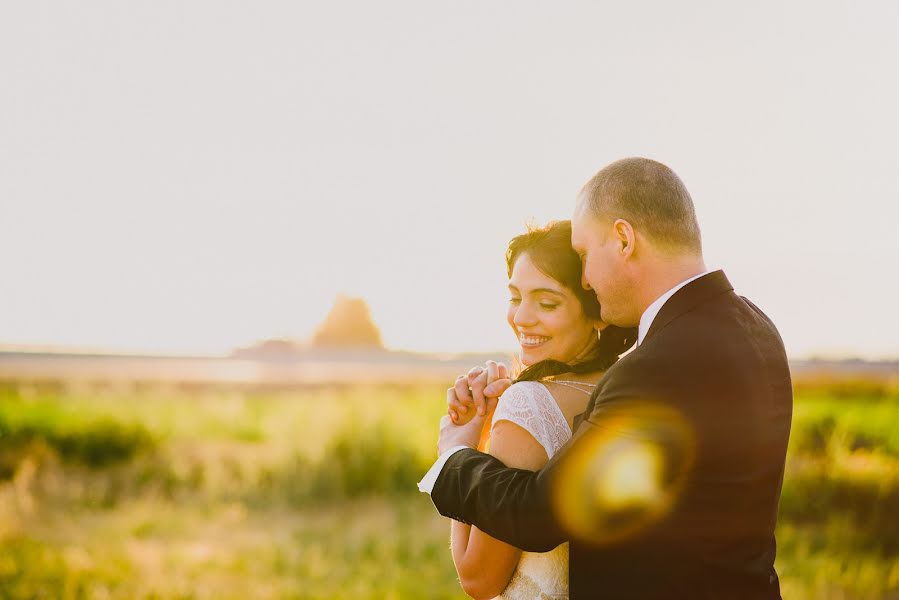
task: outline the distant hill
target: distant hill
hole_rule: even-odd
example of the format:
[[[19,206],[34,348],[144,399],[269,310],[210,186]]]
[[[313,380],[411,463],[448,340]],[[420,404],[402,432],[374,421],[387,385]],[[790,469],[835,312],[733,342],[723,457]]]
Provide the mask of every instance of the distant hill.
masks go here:
[[[316,331],[312,340],[312,346],[316,348],[356,348],[383,349],[380,330],[373,322],[368,304],[361,298],[353,298],[340,294],[337,298],[325,320]]]
[[[310,344],[288,339],[272,339],[264,340],[250,346],[236,349],[230,355],[235,358],[268,361],[325,360],[338,360],[350,357],[359,360],[371,359],[373,354],[386,352],[383,345],[379,328],[374,323],[367,303],[361,298],[354,298],[339,294],[323,323],[316,329]]]
[[[254,360],[299,360],[305,352],[305,349],[299,342],[285,339],[268,339],[247,347],[238,348],[231,352],[231,356],[235,358]]]

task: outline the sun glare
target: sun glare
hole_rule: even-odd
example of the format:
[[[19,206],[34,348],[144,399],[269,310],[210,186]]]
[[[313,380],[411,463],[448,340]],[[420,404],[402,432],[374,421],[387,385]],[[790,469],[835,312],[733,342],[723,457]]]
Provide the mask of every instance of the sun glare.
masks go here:
[[[560,521],[574,538],[594,544],[608,543],[632,536],[666,515],[680,494],[685,477],[693,461],[695,442],[692,429],[682,415],[670,407],[656,402],[641,402],[603,414],[601,424],[586,428],[579,443],[571,448],[571,456],[560,466],[557,484],[554,488],[553,506]]]
[[[625,440],[616,443],[617,448],[610,449],[610,457],[604,471],[596,480],[596,495],[593,501],[612,510],[621,510],[628,507],[642,507],[655,505],[663,496],[661,486],[662,466],[664,458],[657,447],[631,440]]]

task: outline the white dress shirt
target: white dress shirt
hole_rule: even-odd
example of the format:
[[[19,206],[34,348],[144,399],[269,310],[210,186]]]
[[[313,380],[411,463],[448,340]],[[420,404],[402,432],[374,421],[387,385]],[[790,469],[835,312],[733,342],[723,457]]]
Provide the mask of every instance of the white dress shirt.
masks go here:
[[[641,344],[656,317],[663,306],[673,295],[683,287],[695,280],[711,272],[711,270],[706,271],[681,282],[657,298],[642,314],[639,322],[637,346]],[[460,445],[452,447],[439,456],[437,460],[418,484],[418,488],[421,492],[430,494],[443,467],[450,457],[458,451],[469,447]]]

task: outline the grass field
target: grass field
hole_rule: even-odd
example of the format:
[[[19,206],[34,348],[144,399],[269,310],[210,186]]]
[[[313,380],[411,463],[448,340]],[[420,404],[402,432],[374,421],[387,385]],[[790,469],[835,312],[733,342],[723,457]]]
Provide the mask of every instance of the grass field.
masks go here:
[[[427,497],[415,491],[415,483],[433,459],[437,423],[444,410],[445,385],[354,387],[327,386],[288,390],[223,386],[79,386],[20,382],[0,384],[0,598],[218,599],[228,598],[462,598],[448,550],[448,522],[435,513]],[[778,529],[778,567],[785,599],[899,599],[899,398],[887,387],[799,388]]]

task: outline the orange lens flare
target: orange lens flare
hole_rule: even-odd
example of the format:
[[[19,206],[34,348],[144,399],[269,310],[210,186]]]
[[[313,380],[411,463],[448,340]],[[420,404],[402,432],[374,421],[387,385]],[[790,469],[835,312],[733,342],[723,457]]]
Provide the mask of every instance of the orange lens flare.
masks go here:
[[[553,507],[559,520],[569,532],[572,538],[593,544],[606,544],[623,540],[644,530],[666,515],[679,495],[695,454],[695,441],[692,428],[679,412],[669,406],[655,402],[644,401],[624,403],[604,411],[578,434],[579,440],[560,467],[553,489]]]

